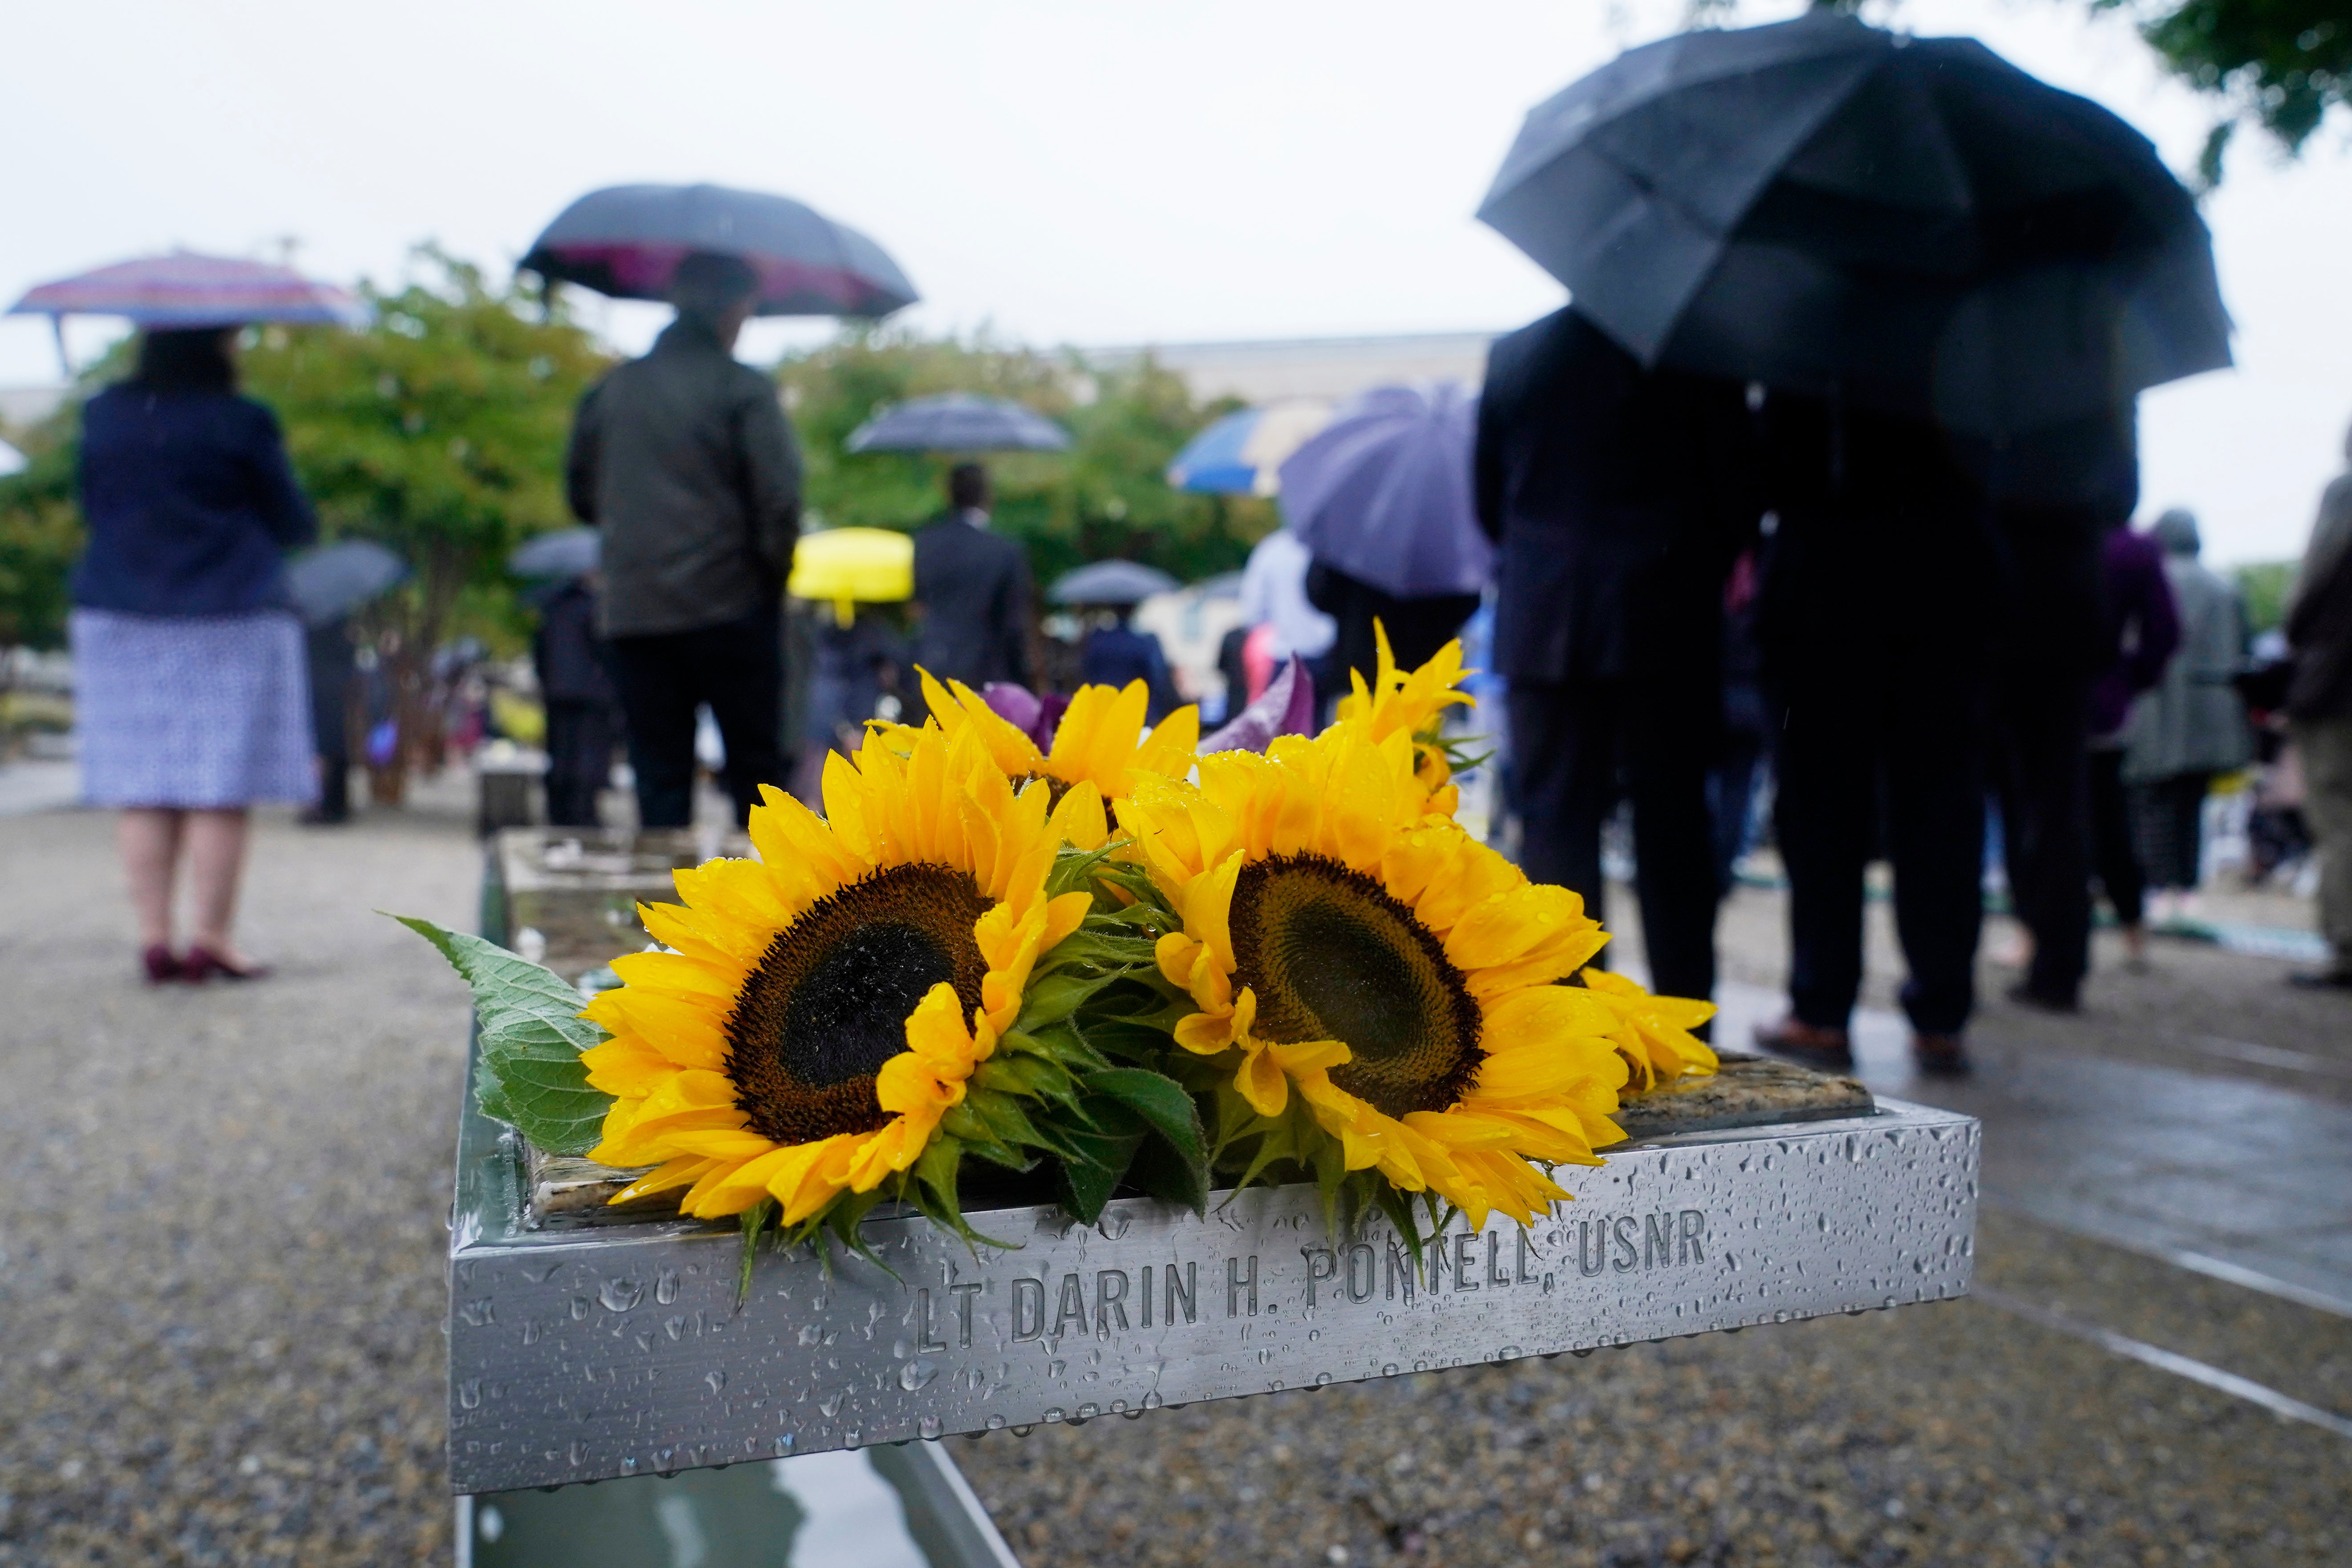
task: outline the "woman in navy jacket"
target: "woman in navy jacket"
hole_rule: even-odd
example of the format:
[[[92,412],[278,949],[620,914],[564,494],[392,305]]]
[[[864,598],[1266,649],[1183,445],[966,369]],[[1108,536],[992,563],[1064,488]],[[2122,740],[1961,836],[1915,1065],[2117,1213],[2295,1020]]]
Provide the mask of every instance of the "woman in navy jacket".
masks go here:
[[[264,972],[242,956],[231,938],[252,804],[267,801],[309,802],[316,796],[302,631],[288,596],[281,554],[315,537],[315,519],[294,480],[274,415],[235,392],[234,328],[149,332],[132,376],[93,397],[84,409],[80,482],[89,544],[73,577],[71,623],[84,800],[121,808],[117,838],[141,926],[148,979],[252,978]],[[174,951],[172,926],[174,888],[184,860],[192,887],[194,927],[184,955]]]

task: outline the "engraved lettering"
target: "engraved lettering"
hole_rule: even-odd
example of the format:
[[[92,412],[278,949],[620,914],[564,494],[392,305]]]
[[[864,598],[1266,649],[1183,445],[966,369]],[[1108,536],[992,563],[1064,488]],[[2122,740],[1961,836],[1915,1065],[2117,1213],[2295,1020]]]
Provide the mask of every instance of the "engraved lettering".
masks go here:
[[[1385,1296],[1390,1301],[1398,1300],[1400,1281],[1402,1281],[1403,1301],[1409,1306],[1413,1299],[1416,1280],[1416,1270],[1412,1258],[1401,1243],[1391,1242],[1387,1245],[1384,1275],[1386,1285]]]
[[[1639,1224],[1634,1215],[1620,1215],[1614,1221],[1611,1230],[1619,1253],[1612,1262],[1615,1270],[1621,1272],[1631,1271],[1639,1266],[1640,1256],[1637,1242]]]
[[[933,1324],[931,1291],[927,1288],[918,1289],[918,1330],[917,1349],[923,1352],[944,1351],[948,1348],[945,1342],[936,1338]]]
[[[1503,1273],[1498,1267],[1499,1234],[1489,1232],[1486,1236],[1486,1283],[1491,1286],[1505,1287],[1512,1283],[1511,1279]]]
[[[1578,1221],[1579,1231],[1577,1255],[1580,1273],[1586,1278],[1601,1275],[1607,1267],[1608,1227],[1606,1222]]]
[[[1516,1249],[1513,1283],[1517,1284],[1538,1283],[1537,1277],[1530,1272],[1528,1267],[1530,1258],[1535,1255],[1529,1234],[1524,1226],[1516,1230]]]
[[[1338,1261],[1333,1252],[1327,1248],[1301,1247],[1301,1252],[1308,1267],[1306,1304],[1310,1309],[1318,1304],[1318,1284],[1337,1276]]]
[[[1141,1287],[1139,1301],[1141,1328],[1150,1328],[1153,1326],[1153,1304],[1154,1266],[1145,1264],[1141,1270]]]
[[[1089,1325],[1084,1289],[1078,1275],[1074,1272],[1066,1274],[1060,1287],[1052,1332],[1056,1339],[1061,1336],[1066,1325],[1074,1320],[1081,1332],[1086,1332]]]
[[[1186,1323],[1197,1322],[1197,1263],[1189,1261],[1184,1264],[1184,1282],[1179,1286],[1176,1267],[1171,1263],[1165,1270],[1165,1304],[1164,1321],[1172,1328],[1181,1303]]]
[[[1480,1287],[1474,1277],[1475,1263],[1470,1256],[1477,1238],[1476,1233],[1465,1231],[1454,1237],[1451,1261],[1454,1277],[1454,1291],[1476,1291]]]
[[[1679,1237],[1677,1262],[1702,1262],[1706,1260],[1704,1247],[1706,1225],[1705,1212],[1696,1209],[1681,1210],[1678,1216]]]
[[[1257,1255],[1249,1255],[1246,1272],[1242,1271],[1242,1259],[1229,1258],[1226,1264],[1229,1319],[1240,1315],[1239,1304],[1243,1292],[1246,1290],[1248,1316],[1257,1315],[1259,1309],[1257,1280]]]
[[[959,1320],[959,1344],[963,1347],[970,1347],[972,1342],[972,1324],[973,1299],[983,1288],[982,1282],[969,1282],[950,1285],[949,1289],[956,1296]]]
[[[1360,1302],[1370,1299],[1377,1284],[1378,1262],[1372,1247],[1365,1243],[1356,1243],[1348,1249],[1344,1288],[1350,1301]]]
[[[1645,1268],[1669,1265],[1673,1260],[1674,1218],[1670,1213],[1659,1213],[1644,1216],[1644,1237],[1643,1265]]]
[[[1018,1342],[1039,1340],[1045,1331],[1045,1287],[1041,1279],[1016,1278],[1012,1283],[1013,1341]]]
[[[1097,1335],[1108,1337],[1114,1318],[1118,1330],[1127,1331],[1129,1327],[1125,1303],[1129,1281],[1124,1270],[1108,1269],[1097,1271],[1095,1317]]]

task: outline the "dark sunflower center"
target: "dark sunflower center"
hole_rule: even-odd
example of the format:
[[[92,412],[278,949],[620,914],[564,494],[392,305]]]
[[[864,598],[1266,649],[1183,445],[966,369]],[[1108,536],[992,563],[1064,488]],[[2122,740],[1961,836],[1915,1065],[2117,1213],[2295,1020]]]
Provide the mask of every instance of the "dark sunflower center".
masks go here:
[[[979,1005],[985,966],[973,936],[973,923],[989,906],[967,872],[919,863],[875,873],[818,901],[774,938],[744,987],[728,1024],[729,1071],[753,1130],[780,1143],[806,1142],[838,1133],[874,1131],[889,1120],[875,1097],[875,1077],[885,1061],[906,1048],[905,1020],[934,984],[951,983],[966,1010]]]
[[[1058,807],[1072,786],[1070,782],[1055,775],[1041,772],[1033,772],[1011,780],[1012,790],[1017,795],[1032,783],[1042,782],[1047,786],[1049,809]]]
[[[1230,924],[1237,965],[1234,984],[1253,988],[1257,1001],[1256,1035],[1281,1044],[1335,1038],[1349,1046],[1353,1059],[1329,1072],[1333,1083],[1391,1116],[1450,1108],[1468,1089],[1478,1063],[1480,1014],[1458,970],[1447,960],[1436,937],[1373,879],[1325,857],[1273,857],[1241,868],[1233,896]]]

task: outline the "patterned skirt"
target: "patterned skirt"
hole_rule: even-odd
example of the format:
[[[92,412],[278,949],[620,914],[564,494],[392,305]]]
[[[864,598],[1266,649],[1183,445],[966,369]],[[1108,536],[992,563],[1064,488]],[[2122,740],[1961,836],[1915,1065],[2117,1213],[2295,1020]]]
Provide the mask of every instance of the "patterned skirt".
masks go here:
[[[295,616],[277,610],[221,616],[167,617],[77,608],[68,622],[76,683],[75,705],[83,799],[88,805],[195,809],[237,807],[261,802],[310,803],[316,795],[304,635]]]

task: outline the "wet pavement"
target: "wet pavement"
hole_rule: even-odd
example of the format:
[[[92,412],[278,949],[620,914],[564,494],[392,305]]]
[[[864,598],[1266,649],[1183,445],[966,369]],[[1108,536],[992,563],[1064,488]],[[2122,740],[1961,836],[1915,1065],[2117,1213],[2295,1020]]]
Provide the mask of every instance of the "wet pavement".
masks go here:
[[[2146,976],[2103,964],[2083,1018],[2053,1019],[1992,1003],[1974,1033],[1983,1071],[1965,1087],[1908,1082],[1886,933],[1874,929],[1862,1067],[1879,1089],[1971,1110],[1988,1122],[1978,1300],[1257,1399],[949,1445],[1027,1563],[2339,1563],[2352,1560],[2352,1437],[2249,1396],[2266,1390],[2326,1418],[2352,1420],[2351,1277],[2346,1237],[2352,1114],[2352,1006],[2286,992],[2274,961],[2170,943]],[[0,1564],[446,1563],[451,1513],[440,1481],[443,1224],[465,1015],[462,992],[425,946],[367,911],[387,906],[469,925],[480,863],[455,784],[407,812],[324,835],[268,818],[254,874],[253,945],[284,967],[261,986],[155,994],[137,985],[106,819],[71,811],[0,817],[0,958],[12,980],[0,1112]],[[1727,1027],[1776,1010],[1778,897],[1743,889],[1725,921]]]

